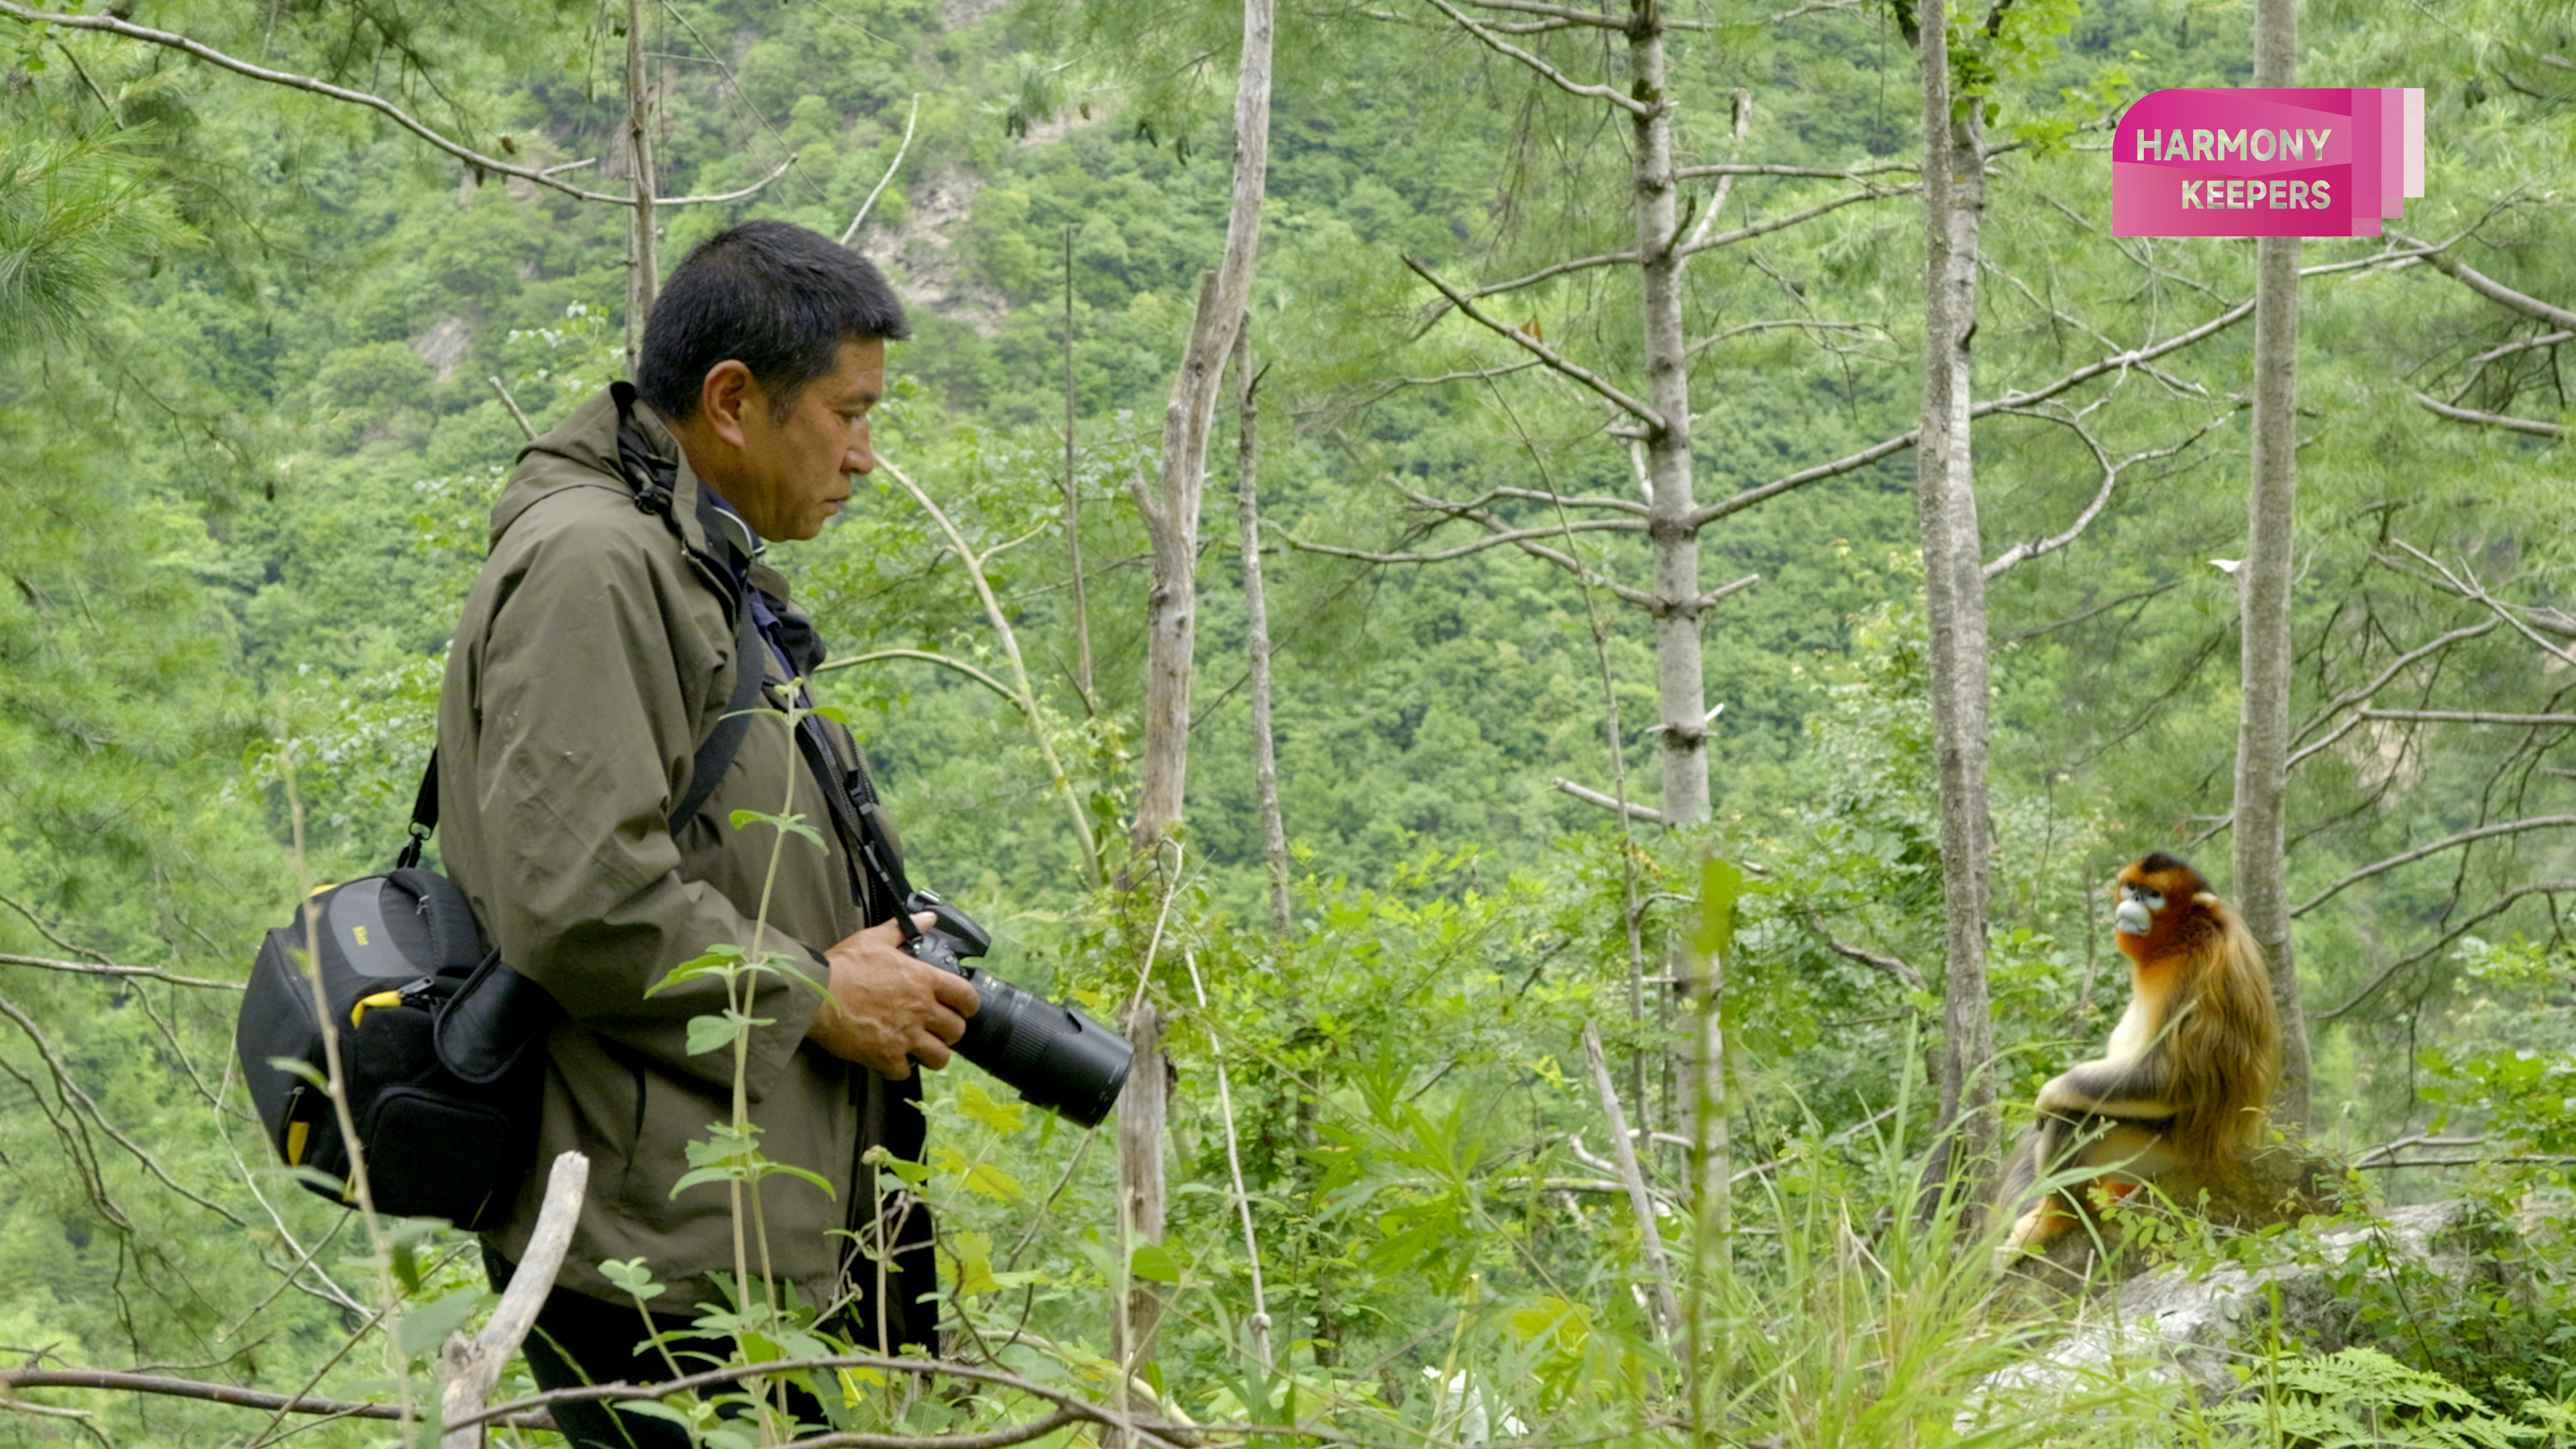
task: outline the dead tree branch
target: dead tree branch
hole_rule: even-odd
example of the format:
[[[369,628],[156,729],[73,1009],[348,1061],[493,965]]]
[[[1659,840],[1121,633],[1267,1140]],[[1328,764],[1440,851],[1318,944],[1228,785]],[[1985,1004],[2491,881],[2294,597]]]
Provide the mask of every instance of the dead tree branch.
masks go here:
[[[1658,1328],[1668,1340],[1680,1332],[1684,1321],[1664,1253],[1654,1203],[1648,1191],[1617,1092],[1610,1075],[1599,1032],[1593,1023],[1587,1020],[1582,1033],[1590,1074],[1610,1131],[1612,1150],[1638,1231]]]
[[[1866,335],[1883,329],[1863,325],[1807,319],[1765,319],[1738,324],[1689,345],[1685,352],[1685,357],[1694,357],[1702,351],[1742,335],[1775,330],[1794,329]]]
[[[1407,266],[1441,292],[1455,308],[1474,321],[1524,349],[1546,367],[1592,391],[1653,429],[1662,430],[1666,423],[1651,406],[1556,352],[1541,340],[1498,320],[1476,306],[1473,298],[1442,279],[1423,262],[1409,256],[1404,259]]]
[[[2464,578],[2422,550],[2401,540],[2394,540],[2396,546],[2439,574],[2444,587],[2461,597],[2480,604],[2545,652],[2569,665],[2576,665],[2576,654],[2545,639],[2512,607],[2494,598],[2472,574]]]
[[[2529,896],[2576,893],[2576,879],[2553,879],[2531,883],[2511,889],[2480,912],[2462,921],[2434,942],[2411,955],[2391,964],[2343,1003],[2327,1011],[2311,1013],[2310,1020],[2329,1020],[2337,1018],[2361,1004],[2379,991],[2401,972],[2439,953],[2469,931]]]
[[[1062,801],[1083,855],[1086,877],[1095,887],[1104,881],[1101,852],[1067,771],[1060,761],[1047,730],[1009,618],[994,595],[984,565],[992,550],[979,554],[971,548],[956,525],[900,467],[880,456],[879,465],[936,523],[963,564],[1012,667],[1016,689],[1000,689],[1018,702],[1052,783]],[[988,687],[1000,688],[999,681],[984,676]]]
[[[2094,379],[2129,368],[2135,368],[2204,341],[2253,315],[2253,302],[2249,299],[2196,327],[2163,342],[2111,355],[2073,370],[2041,386],[1971,406],[1971,417],[1982,417],[2007,408],[2026,408],[2053,398]],[[1700,527],[1806,485],[1859,470],[1915,445],[1920,437],[1916,430],[1731,496],[1697,510],[1690,518],[1692,527]],[[2431,251],[2410,251],[2303,268],[2303,277],[2387,264],[2432,255]]]
[[[1917,163],[1890,162],[1874,165],[1846,167],[1811,167],[1757,163],[1723,163],[1675,168],[1676,180],[1706,177],[1755,176],[1856,180],[1879,174],[1920,171]]]
[[[2559,438],[2567,436],[2569,430],[2562,425],[2461,407],[2437,400],[2419,391],[2410,390],[2409,395],[2418,405],[2442,417],[2479,426],[2540,437]]]
[[[1569,24],[1587,25],[1610,30],[1624,30],[1629,22],[1623,17],[1559,5],[1543,3],[1539,0],[1465,0],[1478,8],[1545,17]]]
[[[394,1420],[401,1415],[396,1405],[287,1396],[223,1384],[207,1383],[157,1375],[98,1369],[48,1369],[32,1367],[18,1370],[0,1370],[0,1404],[15,1410],[39,1407],[15,1402],[18,1391],[37,1389],[99,1390],[181,1398],[232,1406],[319,1417]],[[555,1426],[550,1416],[541,1412],[517,1412],[485,1420],[524,1429],[552,1431]]]
[[[2537,336],[2509,341],[2487,350],[2466,362],[2467,374],[2460,386],[2447,401],[2454,405],[2459,404],[2484,373],[2485,369],[2497,361],[2529,351],[2557,345],[2576,338],[2576,331],[2561,329]]]
[[[1182,1449],[1161,1428],[1093,1402],[1000,1369],[943,1360],[854,1354],[731,1365],[652,1385],[615,1383],[549,1391],[484,1410],[448,1425],[451,1429],[498,1421],[513,1415],[568,1402],[628,1402],[655,1400],[729,1384],[753,1375],[783,1375],[805,1370],[855,1368],[924,1379],[952,1378],[1006,1388],[1051,1404],[1074,1417],[1166,1449]]]
[[[2051,537],[2013,546],[1984,567],[1984,576],[1990,580],[2021,563],[2064,547],[2076,540],[2103,511],[2111,497],[2121,473],[2137,463],[2172,457],[2192,446],[2231,414],[2223,413],[2213,417],[2183,439],[2167,447],[2142,451],[2114,461],[2078,416],[2074,417],[2023,408],[2009,408],[2002,411],[2040,418],[2070,428],[2094,456],[2102,472],[2102,482],[2094,498],[2067,530]]]
[[[236,991],[246,990],[243,984],[178,975],[159,968],[122,965],[113,963],[91,964],[4,952],[0,952],[0,964],[18,965],[71,973],[126,979],[150,979],[187,987]]]
[[[1578,82],[1534,54],[1510,43],[1485,24],[1465,14],[1446,0],[1427,0],[1431,5],[1492,50],[1524,65],[1546,80],[1573,95],[1602,101],[1641,118],[1653,114],[1654,106],[1638,100],[1611,86]],[[1581,12],[1568,11],[1552,18],[1563,19]],[[1494,7],[1518,9],[1518,5]]]
[[[1718,183],[1690,238],[1681,248],[1680,256],[1685,257],[1700,246],[1730,200],[1737,176],[1733,172],[1719,175]],[[1754,108],[1751,91],[1739,87],[1733,93],[1731,111],[1732,155],[1740,156],[1749,133]],[[1692,354],[1686,348],[1683,355],[1685,360]]]
[[[2517,834],[2533,830],[2576,826],[2576,815],[2555,815],[2529,818],[2469,829],[2363,867],[2347,874],[2292,910],[2292,917],[2304,915],[2351,885],[2455,847],[2464,846],[2480,840]],[[2569,717],[2569,723],[2576,723],[2576,717]]]
[[[1890,976],[1916,991],[1929,991],[1928,983],[1917,968],[1893,955],[1875,952],[1840,940],[1824,930],[1820,923],[1811,920],[1807,923],[1827,949],[1834,954]]]
[[[2520,714],[2476,711],[2390,710],[2367,708],[2358,712],[2363,719],[2535,727],[2576,726],[2576,714]]]
[[[913,137],[918,117],[920,93],[916,92],[912,99],[905,129],[897,150],[887,169],[865,198],[839,240],[843,247],[850,245],[881,194],[899,171]]]
[[[107,1119],[97,1102],[77,1082],[55,1048],[31,1017],[6,998],[0,998],[0,1011],[19,1027],[41,1055],[66,1105],[75,1108],[126,1151],[167,1188],[246,1231],[252,1226],[229,1210],[180,1183],[154,1156]]]
[[[487,379],[488,384],[518,426],[526,440],[532,442],[538,437],[538,432],[499,376],[490,374]]]
[[[1900,196],[1921,194],[1919,182],[1893,186],[1869,186],[1797,212],[1710,236],[1686,245],[1681,254],[1686,257],[1794,226],[1852,205]]]
[[[2407,667],[2453,644],[2492,632],[2500,621],[2491,619],[2483,623],[2450,631],[2394,660],[2367,684],[2341,694],[2321,708],[2293,733],[2293,740],[2302,740],[2340,711],[2371,699]]]
[[[872,651],[828,661],[816,667],[816,674],[888,659],[911,659],[931,663],[967,676],[1004,698],[1016,709],[1027,712],[1028,704],[1016,692],[989,673],[952,656],[931,651],[901,648]]]
[[[519,1267],[483,1329],[470,1338],[462,1332],[451,1333],[442,1348],[441,1423],[452,1423],[482,1410],[507,1363],[517,1353],[554,1284],[568,1250],[586,1188],[590,1160],[577,1151],[559,1153],[552,1165],[537,1224]],[[441,1449],[481,1449],[486,1437],[481,1423],[446,1430]]]
[[[1633,801],[1622,802],[1610,795],[1586,787],[1561,777],[1552,780],[1553,788],[1585,803],[1616,812],[1623,811],[1631,818],[1661,824],[1662,816],[1660,809]]]
[[[2507,309],[2559,329],[2576,329],[2576,311],[2552,304],[2503,284],[2439,250],[2425,252],[2425,263],[2460,282],[2470,290]],[[2392,239],[2410,247],[2422,247],[2422,242],[2391,232]]]

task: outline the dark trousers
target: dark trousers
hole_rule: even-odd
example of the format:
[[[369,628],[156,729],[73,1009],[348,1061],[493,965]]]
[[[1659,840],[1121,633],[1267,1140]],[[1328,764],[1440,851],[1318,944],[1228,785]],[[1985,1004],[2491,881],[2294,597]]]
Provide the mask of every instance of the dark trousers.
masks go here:
[[[668,1315],[652,1315],[651,1329],[632,1303],[616,1304],[557,1285],[548,1296],[522,1349],[539,1388],[553,1390],[622,1382],[641,1385],[672,1379],[671,1360],[676,1360],[681,1374],[699,1373],[731,1358],[734,1346],[729,1339],[692,1334],[690,1320]],[[689,1436],[674,1422],[593,1401],[552,1405],[553,1416],[566,1441],[578,1449],[689,1449]],[[822,1408],[810,1395],[790,1387],[788,1407],[801,1422],[822,1422]],[[486,1245],[482,1254],[494,1290],[505,1288],[516,1267]],[[670,1335],[660,1348],[643,1341],[651,1334]]]

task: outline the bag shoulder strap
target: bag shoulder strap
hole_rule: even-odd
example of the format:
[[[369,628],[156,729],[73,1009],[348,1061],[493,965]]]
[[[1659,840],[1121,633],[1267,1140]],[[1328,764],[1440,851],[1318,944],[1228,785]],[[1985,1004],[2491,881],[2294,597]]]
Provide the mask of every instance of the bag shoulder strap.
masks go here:
[[[675,835],[695,817],[729,769],[746,735],[759,697],[763,674],[764,653],[751,609],[739,609],[734,651],[735,679],[725,712],[709,737],[695,753],[689,789],[667,818],[670,831]]]

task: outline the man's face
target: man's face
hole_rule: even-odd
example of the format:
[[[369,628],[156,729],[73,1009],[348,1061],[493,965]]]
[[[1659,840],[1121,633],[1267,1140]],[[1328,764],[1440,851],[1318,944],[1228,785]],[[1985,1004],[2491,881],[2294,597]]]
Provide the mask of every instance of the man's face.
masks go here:
[[[852,493],[848,475],[871,473],[876,461],[870,445],[869,412],[883,394],[886,351],[882,338],[841,342],[836,368],[801,389],[793,409],[782,417],[774,417],[767,398],[754,382],[739,415],[742,437],[738,475],[718,481],[719,490],[765,541],[813,539]]]

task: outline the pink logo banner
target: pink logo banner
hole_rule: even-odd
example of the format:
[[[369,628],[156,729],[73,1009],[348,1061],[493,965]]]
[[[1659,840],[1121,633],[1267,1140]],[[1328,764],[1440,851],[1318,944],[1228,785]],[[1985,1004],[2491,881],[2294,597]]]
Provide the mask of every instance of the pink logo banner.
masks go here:
[[[2164,89],[2140,98],[2121,119],[2114,138],[2114,229],[2116,236],[2376,237],[2384,220],[2402,218],[2404,199],[2424,195],[2424,91],[2392,88]]]

